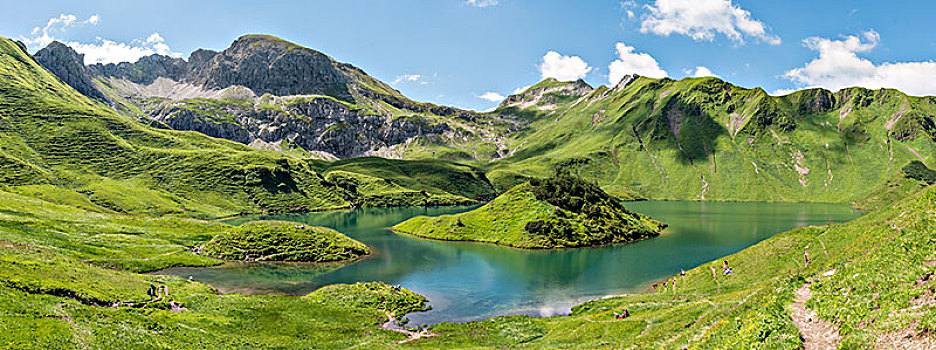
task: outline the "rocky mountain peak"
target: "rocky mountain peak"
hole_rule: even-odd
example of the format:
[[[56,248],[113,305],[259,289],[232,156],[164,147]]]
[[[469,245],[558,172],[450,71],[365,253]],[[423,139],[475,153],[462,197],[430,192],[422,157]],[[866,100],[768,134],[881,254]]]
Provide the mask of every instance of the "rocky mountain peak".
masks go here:
[[[266,35],[247,35],[239,38],[228,48],[212,57],[190,77],[189,82],[211,89],[221,89],[235,85],[241,85],[249,88],[259,95],[267,93],[280,96],[313,94],[326,95],[345,100],[353,100],[348,87],[350,79],[339,70],[336,62],[328,56],[320,52],[297,45],[278,38]]]
[[[88,68],[84,63],[84,55],[78,53],[70,47],[58,41],[54,41],[46,47],[38,51],[34,56],[38,63],[45,67],[67,84],[71,86],[84,95],[107,103],[109,100],[96,86],[90,78],[90,72]]]
[[[575,100],[592,92],[595,89],[581,79],[574,81],[562,81],[552,78],[548,78],[517,94],[509,96],[498,106],[498,109],[512,107],[521,109],[525,109],[531,107],[535,107],[540,110],[551,110],[557,105]]]
[[[198,49],[191,53],[188,59],[189,64],[191,69],[196,69],[203,66],[205,64],[219,53],[216,51],[205,49]]]
[[[158,77],[163,77],[178,81],[183,80],[190,71],[188,63],[182,59],[163,55],[153,54],[155,55],[145,56],[133,63],[127,62],[104,64],[99,63],[88,66],[92,73],[99,76],[112,77],[126,79],[135,83],[147,85],[152,84]]]

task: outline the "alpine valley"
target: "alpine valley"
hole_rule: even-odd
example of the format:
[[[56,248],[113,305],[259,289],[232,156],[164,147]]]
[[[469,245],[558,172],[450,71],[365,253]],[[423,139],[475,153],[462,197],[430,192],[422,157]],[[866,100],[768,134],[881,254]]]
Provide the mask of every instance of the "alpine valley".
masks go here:
[[[629,74],[611,87],[549,78],[504,99],[494,111],[480,112],[415,101],[351,64],[339,62],[324,53],[268,35],[244,35],[220,52],[200,48],[184,59],[155,54],[131,63],[89,65],[71,46],[56,41],[32,55],[21,42],[0,37],[0,348],[72,349],[529,348],[801,348],[814,337],[802,330],[816,322],[835,331],[839,348],[936,347],[936,303],[933,295],[936,267],[936,177],[936,97],[912,96],[893,89],[806,89],[779,97],[714,78],[656,79]],[[389,253],[384,246],[369,246],[346,232],[281,220],[289,214],[382,207],[473,205],[467,212],[435,217],[407,217],[391,225],[409,240],[477,241],[476,249],[506,249],[489,243],[531,249],[543,255],[563,249],[644,243],[667,235],[667,219],[634,211],[637,200],[727,202],[837,203],[868,212],[849,222],[797,228],[748,245],[727,258],[737,273],[715,277],[724,259],[714,256],[644,292],[590,300],[572,307],[570,314],[547,317],[508,315],[461,323],[442,323],[406,329],[405,315],[428,310],[433,300],[403,286],[376,281],[330,285],[300,296],[223,293],[208,284],[162,272],[166,269],[287,261],[332,271]],[[623,320],[611,316],[623,309],[633,315]]]

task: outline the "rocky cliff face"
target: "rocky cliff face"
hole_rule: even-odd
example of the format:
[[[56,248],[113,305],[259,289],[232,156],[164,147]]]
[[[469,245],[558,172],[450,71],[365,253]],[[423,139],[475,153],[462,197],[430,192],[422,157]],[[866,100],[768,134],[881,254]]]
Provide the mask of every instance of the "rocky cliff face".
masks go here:
[[[276,144],[287,141],[308,151],[323,152],[342,158],[374,154],[409,142],[416,138],[469,137],[491,123],[474,112],[411,101],[388,85],[367,75],[364,71],[350,64],[337,62],[325,54],[267,35],[248,35],[238,39],[228,48],[220,52],[202,49],[194,51],[187,60],[159,55],[150,55],[132,63],[83,65],[81,57],[65,45],[49,46],[44,65],[72,86],[88,96],[103,96],[102,90],[119,97],[122,105],[136,105],[145,115],[133,117],[152,120],[178,130],[188,130],[247,144]],[[123,107],[124,113],[135,113]],[[104,82],[95,85],[94,79]]]
[[[209,88],[220,89],[235,85],[248,87],[259,95],[267,93],[279,96],[313,94],[326,95],[348,101],[354,101],[347,87],[351,80],[337,69],[336,62],[326,55],[273,37],[260,35],[250,35],[239,38],[229,48],[214,56],[201,68],[193,71],[186,81]]]
[[[550,78],[543,81],[533,86],[518,94],[509,96],[498,106],[498,110],[510,108],[521,109],[533,108],[542,111],[549,111],[560,107],[566,104],[590,93],[595,89],[582,80],[563,82]]]
[[[84,95],[109,104],[109,99],[101,92],[93,82],[91,78],[91,71],[84,63],[84,55],[79,54],[66,45],[55,40],[45,48],[37,52],[34,56],[37,62],[57,76],[64,82],[71,86]]]
[[[355,110],[340,101],[323,97],[316,98],[297,97],[281,99],[278,103],[259,108],[241,103],[195,105],[191,102],[163,103],[148,112],[151,118],[165,124],[174,129],[199,131],[210,136],[227,139],[250,145],[258,139],[264,143],[277,143],[285,140],[308,151],[324,152],[342,158],[372,154],[379,149],[407,142],[410,138],[442,134],[453,131],[449,125],[417,116],[395,118],[388,116],[376,115],[364,110]]]

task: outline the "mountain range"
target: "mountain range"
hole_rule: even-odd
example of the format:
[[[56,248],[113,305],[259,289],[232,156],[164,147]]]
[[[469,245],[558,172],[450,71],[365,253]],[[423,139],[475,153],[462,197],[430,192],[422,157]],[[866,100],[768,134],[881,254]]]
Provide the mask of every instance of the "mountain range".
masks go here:
[[[743,88],[716,78],[658,79],[629,75],[612,87],[547,79],[505,99],[494,111],[484,113],[414,101],[355,67],[321,53],[269,36],[248,34],[221,52],[197,50],[186,59],[155,55],[130,63],[85,66],[83,56],[57,42],[31,56],[22,43],[0,37],[0,330],[0,348],[399,348],[596,348],[607,347],[716,348],[803,347],[809,336],[830,328],[840,347],[931,348],[936,325],[933,303],[936,210],[936,174],[930,167],[936,152],[936,98],[911,96],[891,89],[804,90],[776,97],[759,88]],[[191,279],[146,273],[179,266],[214,266],[224,262],[203,254],[225,250],[238,259],[264,259],[295,247],[331,251],[364,246],[329,230],[281,222],[234,226],[218,220],[234,216],[384,206],[419,206],[490,203],[467,214],[437,218],[459,235],[468,227],[493,228],[499,219],[528,215],[531,220],[508,228],[519,234],[547,232],[572,243],[570,225],[592,224],[584,238],[596,238],[608,226],[646,218],[624,214],[620,198],[851,203],[876,210],[848,223],[805,227],[778,234],[740,252],[678,273],[653,292],[603,298],[574,306],[568,316],[540,317],[509,315],[476,322],[436,324],[426,332],[380,329],[384,322],[427,308],[427,299],[403,287],[374,283],[327,286],[302,297],[226,294]],[[568,185],[544,184],[550,173],[569,177]],[[715,274],[730,260],[734,274]],[[342,259],[368,253],[360,248]]]
[[[330,160],[369,156],[407,160],[442,159],[479,166],[497,191],[502,192],[530,177],[548,176],[555,167],[570,167],[616,194],[654,199],[852,202],[887,191],[887,183],[901,180],[900,168],[914,159],[927,163],[936,153],[936,97],[914,97],[891,89],[849,88],[834,92],[822,89],[809,89],[774,97],[759,88],[741,88],[717,78],[653,79],[630,74],[613,87],[601,86],[595,88],[582,81],[564,82],[548,79],[506,99],[490,114],[415,102],[351,64],[339,62],[324,54],[271,36],[247,34],[221,52],[199,49],[186,60],[153,54],[134,63],[82,65],[82,57],[64,44],[53,43],[36,54],[37,61],[84,95],[108,105],[121,114],[159,128],[195,131],[262,149],[282,151],[303,158]]]

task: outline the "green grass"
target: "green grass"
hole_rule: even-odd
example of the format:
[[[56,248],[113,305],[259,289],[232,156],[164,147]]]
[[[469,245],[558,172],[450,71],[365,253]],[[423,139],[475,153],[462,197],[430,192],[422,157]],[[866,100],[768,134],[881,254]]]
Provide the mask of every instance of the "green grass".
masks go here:
[[[331,162],[309,161],[317,171],[323,174],[327,181],[347,191],[355,205],[365,207],[394,206],[471,204],[490,199],[497,195],[495,190],[487,180],[482,170],[478,168],[454,162],[437,160],[419,160],[411,161],[395,160],[372,157],[364,157]]]
[[[331,229],[320,227],[308,227],[289,222],[267,221],[255,221],[242,224],[216,236],[200,248],[201,253],[212,257],[227,260],[324,262],[350,260],[369,254],[369,248],[365,245]]]
[[[39,65],[14,42],[0,38],[0,73],[4,78],[0,91],[0,164],[3,183],[7,185],[52,185],[86,195],[94,204],[111,211],[139,214],[214,217],[245,213],[318,210],[349,207],[337,188],[324,186],[320,177],[304,163],[277,153],[258,151],[236,143],[210,138],[197,133],[162,130],[143,125],[81,95]]]
[[[478,209],[465,213],[435,217],[416,217],[394,226],[395,231],[416,236],[445,240],[486,242],[522,248],[560,248],[593,246],[627,242],[653,237],[659,234],[666,225],[639,214],[630,212],[619,203],[619,199],[609,195],[596,186],[566,174],[560,174],[549,179],[532,181],[517,186]]]
[[[542,318],[511,316],[461,324],[439,324],[431,328],[438,336],[418,341],[413,346],[423,348],[593,348],[796,349],[802,347],[798,330],[791,321],[789,308],[794,291],[809,280],[819,280],[812,285],[813,296],[807,304],[822,318],[840,328],[845,348],[870,348],[877,340],[900,331],[909,331],[910,336],[929,337],[933,329],[936,307],[929,302],[935,283],[931,277],[936,271],[936,247],[931,234],[936,231],[936,188],[930,188],[848,223],[797,229],[777,235],[743,251],[688,271],[685,277],[672,277],[655,292],[602,299],[575,306],[572,315]],[[721,260],[727,260],[733,268],[734,275],[721,276]],[[626,307],[632,316],[623,320],[614,319],[612,313],[621,312]],[[813,262],[804,267],[803,250],[807,249]],[[901,347],[900,343],[884,343],[885,348]],[[718,277],[713,279],[710,267],[717,269]],[[834,269],[832,276],[821,276]]]
[[[206,285],[169,276],[143,275],[138,273],[174,266],[210,266],[221,261],[194,254],[194,249],[218,234],[229,236],[231,232],[284,231],[276,225],[296,225],[274,223],[248,224],[240,229],[221,223],[182,218],[151,218],[114,213],[103,213],[0,191],[0,347],[7,349],[56,348],[129,349],[152,348],[194,349],[297,348],[344,348],[353,346],[387,348],[406,337],[402,334],[380,329],[388,313],[401,317],[406,313],[424,309],[427,300],[405,289],[396,290],[387,285],[376,283],[334,286],[315,292],[306,297],[221,295]],[[340,245],[360,251],[366,247],[334,232],[311,229],[335,256],[342,254],[331,248]],[[147,294],[150,285],[168,288],[168,294],[156,299]],[[79,198],[64,195],[51,197],[58,201],[90,205]],[[299,244],[309,243],[309,235],[296,233]]]
[[[740,88],[716,78],[656,79],[640,77],[628,86],[616,89],[596,89],[570,102],[547,101],[551,109],[506,107],[496,112],[527,121],[523,129],[508,134],[499,146],[501,152],[474,152],[472,142],[450,146],[447,154],[461,154],[468,159],[492,160],[505,153],[513,155],[484,165],[493,184],[503,190],[517,184],[516,179],[548,176],[555,168],[574,164],[580,177],[596,181],[606,190],[617,193],[636,192],[637,197],[661,200],[706,200],[849,203],[861,198],[920,156],[931,166],[936,155],[932,115],[936,115],[936,98],[909,96],[898,91],[851,88],[834,93],[819,89],[805,90],[781,97],[770,96],[761,89]],[[417,146],[435,150],[446,148],[417,142]],[[547,88],[569,83],[546,81],[542,85]]]

